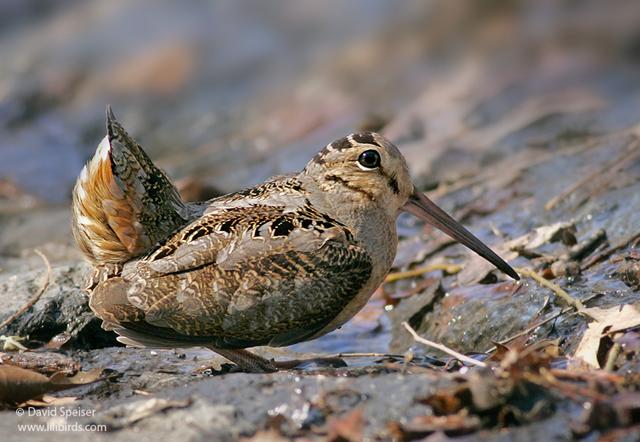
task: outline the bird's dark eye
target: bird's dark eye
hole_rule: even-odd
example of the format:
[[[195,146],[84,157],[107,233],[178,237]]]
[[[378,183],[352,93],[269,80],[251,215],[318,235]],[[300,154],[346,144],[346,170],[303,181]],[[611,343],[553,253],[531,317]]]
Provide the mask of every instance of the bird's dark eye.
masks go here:
[[[362,152],[358,158],[358,163],[363,167],[367,169],[374,169],[380,166],[381,161],[380,154],[375,150],[367,150]]]

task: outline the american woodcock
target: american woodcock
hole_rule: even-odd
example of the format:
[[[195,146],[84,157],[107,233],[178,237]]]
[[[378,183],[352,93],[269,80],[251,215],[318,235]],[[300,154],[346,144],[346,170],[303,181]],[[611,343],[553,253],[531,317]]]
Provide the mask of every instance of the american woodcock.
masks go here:
[[[255,346],[284,346],[319,337],[341,326],[363,307],[390,269],[397,247],[396,220],[400,211],[407,211],[426,221],[478,253],[512,278],[519,279],[516,272],[490,249],[417,190],[412,183],[404,157],[394,145],[377,133],[357,132],[326,145],[298,174],[277,177],[257,186],[200,203],[184,203],[166,175],[154,165],[139,145],[128,135],[107,108],[107,136],[102,140],[93,159],[82,170],[73,192],[73,231],[77,244],[95,268],[89,285],[91,309],[103,320],[103,328],[116,331],[121,342],[134,346],[167,347],[205,346],[250,371],[272,371],[291,364],[267,360],[245,350]]]

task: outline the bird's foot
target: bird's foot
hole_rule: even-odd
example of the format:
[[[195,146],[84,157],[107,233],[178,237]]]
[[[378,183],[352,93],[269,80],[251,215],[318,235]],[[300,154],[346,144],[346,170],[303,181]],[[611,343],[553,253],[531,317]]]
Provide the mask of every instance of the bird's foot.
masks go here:
[[[304,359],[295,359],[280,361],[270,360],[257,355],[246,350],[229,350],[210,347],[209,348],[237,365],[240,371],[252,373],[271,373],[281,370],[302,369],[322,367],[343,367],[347,365],[343,359],[335,357],[319,357]]]
[[[295,359],[280,361],[271,361],[279,370],[298,369],[323,368],[338,368],[348,366],[343,359],[336,357],[313,357],[315,358]]]

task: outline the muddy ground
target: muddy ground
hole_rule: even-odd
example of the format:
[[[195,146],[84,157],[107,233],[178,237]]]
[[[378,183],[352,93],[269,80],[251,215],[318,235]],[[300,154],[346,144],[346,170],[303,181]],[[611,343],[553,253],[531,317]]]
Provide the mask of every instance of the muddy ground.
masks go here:
[[[184,4],[64,1],[41,9],[22,1],[7,4],[0,39],[0,209],[0,322],[7,320],[48,282],[37,302],[0,331],[30,349],[22,354],[6,343],[2,361],[45,373],[103,370],[92,383],[53,394],[56,406],[89,410],[90,417],[19,416],[12,405],[0,412],[1,440],[55,440],[59,439],[186,440],[415,440],[640,440],[640,335],[634,322],[640,301],[640,37],[636,22],[640,8],[632,2],[576,2],[500,1],[461,6],[446,1],[406,2],[395,8],[383,2],[223,2],[211,7],[199,2]],[[103,108],[109,102],[126,128],[179,184],[185,198],[202,199],[250,185],[276,174],[300,169],[312,154],[328,142],[358,128],[377,129],[397,144],[408,159],[414,178],[431,197],[524,273],[521,283],[511,281],[438,232],[402,215],[398,222],[401,239],[391,281],[378,290],[367,307],[343,329],[278,353],[258,350],[276,358],[293,354],[373,352],[389,355],[343,357],[345,367],[308,366],[271,375],[235,373],[230,365],[204,349],[160,350],[121,348],[90,313],[82,288],[88,267],[74,248],[69,229],[69,196],[76,174],[104,134]],[[445,354],[416,343],[402,324],[405,320],[420,335],[487,363],[491,369],[459,364]],[[101,432],[20,430],[22,423],[105,425]],[[602,324],[607,338],[584,339],[589,325]],[[526,274],[527,270],[554,284],[550,289]],[[573,308],[557,294],[559,286],[569,295]],[[49,276],[36,248],[53,266]],[[425,266],[447,265],[447,272]]]

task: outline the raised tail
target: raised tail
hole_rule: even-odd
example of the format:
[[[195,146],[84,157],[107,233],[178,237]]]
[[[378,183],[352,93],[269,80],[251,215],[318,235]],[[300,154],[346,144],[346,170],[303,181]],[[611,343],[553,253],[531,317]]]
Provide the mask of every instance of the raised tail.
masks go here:
[[[122,263],[147,252],[197,215],[198,206],[184,203],[175,187],[161,170],[154,165],[140,146],[131,138],[117,121],[111,109],[107,106],[107,136],[101,141],[93,158],[86,164],[76,182],[73,192],[72,213],[72,229],[77,246],[94,265]]]

